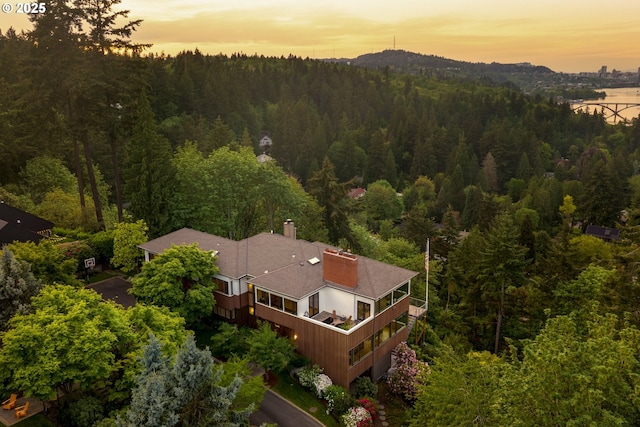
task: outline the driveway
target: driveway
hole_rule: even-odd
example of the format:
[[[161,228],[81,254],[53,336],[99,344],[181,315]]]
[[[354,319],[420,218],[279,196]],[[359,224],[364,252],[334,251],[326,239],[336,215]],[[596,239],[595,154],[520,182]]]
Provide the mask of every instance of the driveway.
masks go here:
[[[318,421],[314,418],[271,390],[267,390],[263,400],[259,409],[251,415],[250,420],[252,425],[258,426],[264,423],[275,423],[280,427],[323,427],[323,424]]]

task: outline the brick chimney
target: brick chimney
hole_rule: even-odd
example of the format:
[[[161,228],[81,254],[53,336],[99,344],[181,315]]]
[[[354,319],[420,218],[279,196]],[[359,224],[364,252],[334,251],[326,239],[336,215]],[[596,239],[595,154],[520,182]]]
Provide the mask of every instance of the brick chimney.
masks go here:
[[[296,230],[295,223],[291,219],[287,219],[284,223],[284,229],[283,233],[284,237],[290,238],[294,240],[296,240]]]
[[[323,253],[323,274],[324,280],[337,284],[353,288],[357,287],[358,281],[358,261],[355,255],[331,249],[325,249]]]

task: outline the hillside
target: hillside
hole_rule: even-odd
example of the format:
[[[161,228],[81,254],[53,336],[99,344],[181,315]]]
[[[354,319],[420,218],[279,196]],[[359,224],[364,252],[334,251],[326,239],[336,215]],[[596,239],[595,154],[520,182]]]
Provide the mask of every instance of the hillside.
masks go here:
[[[533,65],[528,63],[504,64],[495,62],[489,63],[474,63],[456,60],[433,55],[427,55],[401,50],[387,50],[380,52],[361,55],[355,58],[330,59],[331,61],[375,69],[382,69],[387,67],[392,71],[408,74],[420,74],[434,76],[440,78],[468,78],[480,80],[488,79],[499,84],[509,82],[517,86],[526,93],[537,92],[549,93],[551,88],[564,87],[569,83],[573,86],[577,84],[592,86],[593,81],[583,78],[570,77],[562,73],[557,73],[545,66]]]

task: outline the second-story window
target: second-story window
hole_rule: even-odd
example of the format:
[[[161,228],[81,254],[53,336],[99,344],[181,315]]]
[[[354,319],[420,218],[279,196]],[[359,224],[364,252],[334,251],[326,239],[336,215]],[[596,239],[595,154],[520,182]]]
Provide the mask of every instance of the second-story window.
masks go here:
[[[225,280],[219,278],[213,277],[213,281],[216,285],[216,291],[220,292],[226,295],[230,295],[230,289],[229,282]]]
[[[280,296],[273,294],[271,294],[271,307],[276,308],[280,310],[283,310],[283,298]]]

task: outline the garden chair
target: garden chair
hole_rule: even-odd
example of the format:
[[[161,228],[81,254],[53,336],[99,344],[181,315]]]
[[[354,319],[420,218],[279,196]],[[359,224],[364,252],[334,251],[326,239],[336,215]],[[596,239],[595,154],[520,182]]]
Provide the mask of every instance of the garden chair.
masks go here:
[[[6,400],[2,403],[2,408],[6,410],[10,410],[14,408],[16,404],[17,396],[16,394],[11,394],[10,398]]]
[[[25,404],[25,405],[17,407],[15,410],[15,412],[16,418],[20,419],[22,417],[26,417],[27,415],[27,411],[29,406],[29,402],[27,401]]]

